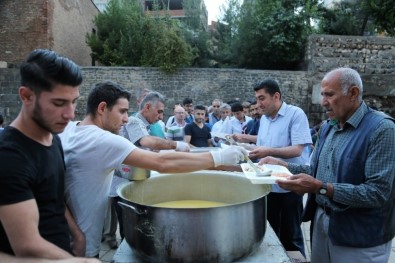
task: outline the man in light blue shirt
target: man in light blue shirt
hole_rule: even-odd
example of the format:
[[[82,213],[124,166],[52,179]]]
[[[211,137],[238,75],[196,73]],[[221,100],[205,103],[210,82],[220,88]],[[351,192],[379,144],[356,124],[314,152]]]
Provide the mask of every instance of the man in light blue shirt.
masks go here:
[[[250,157],[256,159],[271,156],[280,158],[288,162],[303,164],[308,163],[308,146],[312,144],[310,133],[308,120],[306,114],[298,107],[286,104],[282,99],[282,95],[278,83],[274,80],[270,79],[266,79],[254,87],[256,99],[258,104],[262,110],[263,114],[260,121],[260,126],[257,138],[257,148],[251,151]],[[268,220],[283,245],[287,251],[299,251],[305,256],[303,237],[301,227],[301,217],[303,209],[302,196],[282,189],[277,185],[273,185],[272,192],[268,195],[267,202]]]

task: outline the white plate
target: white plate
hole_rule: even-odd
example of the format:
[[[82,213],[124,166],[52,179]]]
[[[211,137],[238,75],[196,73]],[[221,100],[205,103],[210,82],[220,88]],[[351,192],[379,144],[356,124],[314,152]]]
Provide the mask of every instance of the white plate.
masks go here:
[[[275,175],[280,173],[285,174],[292,175],[289,170],[285,167],[284,166],[267,164],[262,165],[264,168],[264,174],[267,170],[266,174],[270,174],[270,176],[256,176],[256,174],[248,163],[242,163],[240,165],[242,169],[245,176],[254,184],[275,184],[276,179],[277,180],[288,180],[284,177],[280,177]]]

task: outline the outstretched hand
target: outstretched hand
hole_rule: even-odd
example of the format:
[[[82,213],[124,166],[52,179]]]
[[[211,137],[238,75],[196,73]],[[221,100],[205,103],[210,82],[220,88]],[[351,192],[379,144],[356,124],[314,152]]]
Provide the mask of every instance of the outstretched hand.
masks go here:
[[[321,186],[321,182],[313,177],[307,174],[295,174],[297,175],[292,175],[287,178],[289,180],[277,180],[276,182],[281,188],[294,192],[298,194],[311,193],[316,193]]]
[[[259,161],[259,165],[265,164],[269,164],[280,165],[286,167],[288,167],[288,163],[280,159],[269,156],[263,158]]]

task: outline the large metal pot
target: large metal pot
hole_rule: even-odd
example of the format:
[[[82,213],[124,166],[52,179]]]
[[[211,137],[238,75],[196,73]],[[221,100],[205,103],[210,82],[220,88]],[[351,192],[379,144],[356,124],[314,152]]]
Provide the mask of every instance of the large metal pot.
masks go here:
[[[121,200],[119,203],[123,210],[123,222],[125,238],[132,250],[143,259],[150,262],[230,262],[248,255],[254,251],[262,242],[266,228],[266,196],[271,190],[270,185],[253,185],[245,177],[227,172],[209,171],[201,171],[196,173],[164,175],[156,176],[144,181],[135,181],[122,186],[117,190]],[[163,208],[151,206],[161,202],[192,199],[222,202],[230,204],[225,206],[212,208]]]

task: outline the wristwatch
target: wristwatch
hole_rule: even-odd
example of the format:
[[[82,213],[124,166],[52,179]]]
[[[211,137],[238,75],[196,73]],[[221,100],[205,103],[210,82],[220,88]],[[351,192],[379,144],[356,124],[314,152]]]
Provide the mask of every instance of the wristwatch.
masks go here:
[[[326,195],[327,193],[327,183],[325,182],[323,182],[321,188],[319,190],[319,194],[322,195]]]

